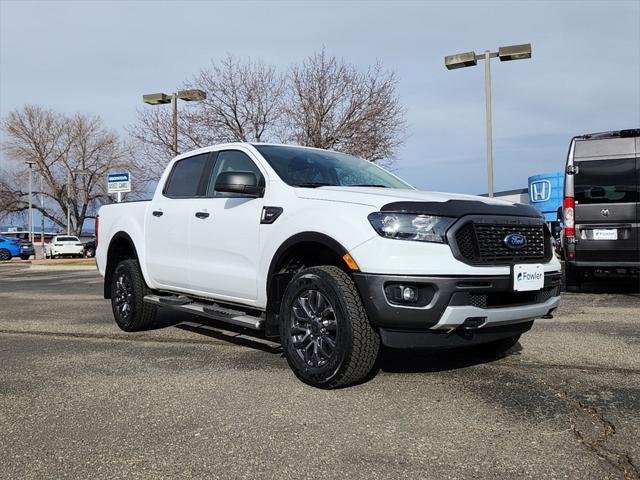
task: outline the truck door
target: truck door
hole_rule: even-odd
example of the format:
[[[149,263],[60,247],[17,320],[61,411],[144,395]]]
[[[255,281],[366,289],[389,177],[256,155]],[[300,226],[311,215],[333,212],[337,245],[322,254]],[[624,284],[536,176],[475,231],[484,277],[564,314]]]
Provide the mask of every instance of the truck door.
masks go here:
[[[634,157],[591,160],[591,159],[576,160],[574,164],[578,166],[578,173],[574,176],[576,229],[576,260],[579,264],[583,262],[598,262],[605,266],[615,267],[619,263],[638,262],[638,230],[637,226],[638,206],[638,172],[637,159]]]
[[[214,186],[218,173],[228,171],[247,171],[255,173],[259,181],[264,185],[265,174],[248,154],[239,150],[226,150],[218,152],[206,189],[206,198],[199,199],[189,213],[190,227],[190,256],[191,288],[200,294],[230,301],[254,301],[257,296],[257,281],[260,252],[260,219],[264,202],[262,198],[249,197],[231,193],[216,192]]]
[[[147,213],[146,224],[146,253],[147,269],[152,280],[161,286],[171,289],[184,290],[188,289],[190,284],[189,273],[189,229],[191,217],[198,204],[198,198],[202,196],[207,176],[206,172],[210,171],[209,154],[207,153],[179,160],[173,166],[162,191],[157,191]]]

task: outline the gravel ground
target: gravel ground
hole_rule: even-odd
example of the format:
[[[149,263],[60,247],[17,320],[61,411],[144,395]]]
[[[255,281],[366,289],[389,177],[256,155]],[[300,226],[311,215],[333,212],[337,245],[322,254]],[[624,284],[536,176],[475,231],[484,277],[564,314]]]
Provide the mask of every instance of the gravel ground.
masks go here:
[[[0,478],[276,478],[281,479],[334,478],[452,478],[640,478],[640,295],[632,293],[563,294],[563,303],[553,320],[540,320],[505,357],[489,361],[456,352],[383,352],[377,375],[363,385],[335,391],[316,390],[297,381],[276,346],[270,342],[232,332],[193,316],[162,312],[162,328],[132,335],[119,331],[113,322],[109,303],[101,298],[102,280],[92,268],[35,268],[13,263],[0,266]]]

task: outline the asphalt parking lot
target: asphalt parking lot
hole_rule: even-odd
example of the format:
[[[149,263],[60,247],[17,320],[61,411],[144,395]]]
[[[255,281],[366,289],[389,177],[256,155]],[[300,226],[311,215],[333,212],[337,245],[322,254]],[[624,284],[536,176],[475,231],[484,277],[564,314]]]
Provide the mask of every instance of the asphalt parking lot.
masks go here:
[[[101,298],[102,281],[94,270],[33,268],[13,263],[0,266],[0,478],[267,478],[290,479],[321,478],[506,478],[639,478],[640,458],[640,294],[630,292],[566,294],[554,320],[540,320],[507,356],[489,361],[458,353],[383,353],[377,376],[360,386],[334,391],[316,390],[297,381],[276,346],[266,341],[219,329],[193,316],[164,312],[161,316],[163,328],[130,335],[118,330],[112,320],[109,303]]]

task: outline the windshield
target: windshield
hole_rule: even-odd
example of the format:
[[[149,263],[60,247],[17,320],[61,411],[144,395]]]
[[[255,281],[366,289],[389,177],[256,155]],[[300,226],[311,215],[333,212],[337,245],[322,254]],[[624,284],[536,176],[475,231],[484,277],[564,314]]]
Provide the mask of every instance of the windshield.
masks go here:
[[[638,202],[638,183],[636,173],[635,159],[630,159],[593,160],[576,162],[579,167],[578,174],[574,176],[575,199],[577,203],[582,204],[615,203]]]
[[[56,241],[61,242],[77,242],[79,241],[77,237],[69,236],[60,236],[62,237],[57,237]]]
[[[346,154],[321,150],[283,146],[267,145],[254,145],[283,181],[292,186],[308,187],[331,186],[345,186],[382,187],[404,189],[412,189],[412,187],[371,162]]]

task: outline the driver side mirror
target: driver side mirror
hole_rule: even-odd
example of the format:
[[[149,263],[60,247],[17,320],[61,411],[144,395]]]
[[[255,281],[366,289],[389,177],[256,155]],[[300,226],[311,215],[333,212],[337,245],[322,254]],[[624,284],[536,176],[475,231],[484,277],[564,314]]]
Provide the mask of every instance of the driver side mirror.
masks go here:
[[[234,193],[252,197],[261,197],[264,193],[264,187],[258,185],[258,179],[254,172],[232,171],[225,172],[221,172],[216,179],[215,190],[219,192]]]

